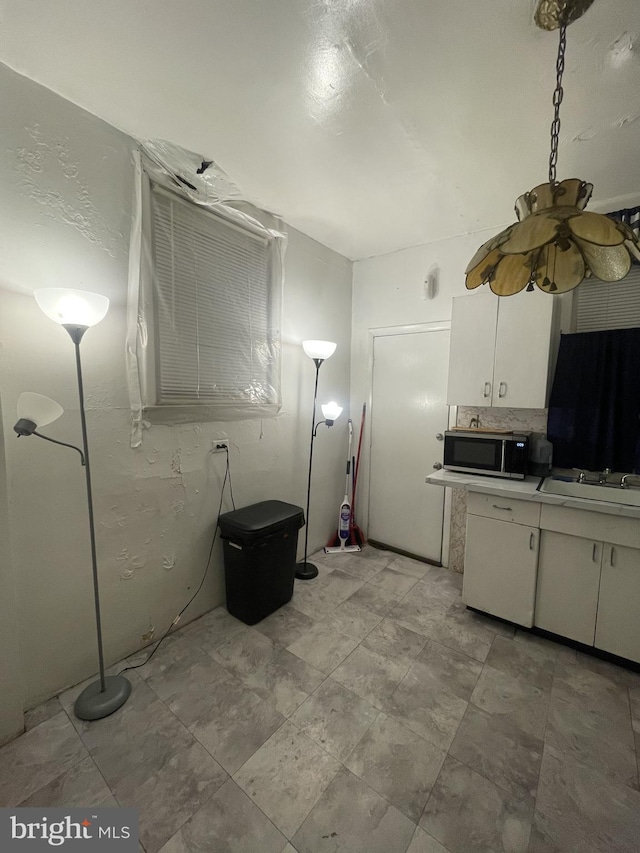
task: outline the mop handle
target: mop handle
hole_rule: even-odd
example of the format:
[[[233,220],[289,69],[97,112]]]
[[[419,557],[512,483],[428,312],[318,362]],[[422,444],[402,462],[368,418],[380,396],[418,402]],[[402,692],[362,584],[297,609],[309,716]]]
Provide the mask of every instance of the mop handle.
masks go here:
[[[349,417],[348,422],[348,433],[349,435],[348,452],[346,470],[346,481],[345,494],[348,494],[349,490],[349,484],[351,465],[351,453],[353,430],[352,421]]]

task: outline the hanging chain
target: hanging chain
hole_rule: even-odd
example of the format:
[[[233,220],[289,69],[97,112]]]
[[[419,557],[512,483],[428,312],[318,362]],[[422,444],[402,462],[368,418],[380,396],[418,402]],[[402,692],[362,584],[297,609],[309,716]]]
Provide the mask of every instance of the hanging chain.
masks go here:
[[[559,41],[556,68],[556,86],[553,97],[554,113],[554,117],[551,127],[551,148],[549,160],[549,182],[553,188],[556,184],[556,169],[558,153],[558,146],[560,129],[561,125],[560,118],[560,108],[563,98],[563,91],[562,82],[565,64],[566,36],[567,25],[564,22],[559,29]]]

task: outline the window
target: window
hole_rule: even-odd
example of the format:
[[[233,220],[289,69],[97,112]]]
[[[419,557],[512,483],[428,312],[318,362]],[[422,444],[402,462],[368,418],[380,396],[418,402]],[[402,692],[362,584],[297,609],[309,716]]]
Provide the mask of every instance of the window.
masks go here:
[[[628,275],[622,280],[615,282],[604,282],[598,279],[585,280],[576,291],[577,299],[576,332],[597,331],[640,327],[640,266],[634,265]]]
[[[220,407],[230,407],[242,418],[250,409],[279,406],[279,290],[281,286],[276,240],[266,228],[252,227],[247,217],[236,217],[204,208],[152,183],[150,197],[151,249],[152,356],[153,377],[148,383],[148,389],[155,392],[155,406],[174,405],[211,404]]]

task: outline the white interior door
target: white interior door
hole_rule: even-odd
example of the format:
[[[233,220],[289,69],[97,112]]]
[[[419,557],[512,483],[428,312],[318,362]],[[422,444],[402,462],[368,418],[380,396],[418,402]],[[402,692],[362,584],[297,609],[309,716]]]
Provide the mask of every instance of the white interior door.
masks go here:
[[[437,439],[447,428],[448,411],[446,397],[449,351],[449,330],[441,329],[400,334],[378,335],[374,338],[368,535],[370,539],[439,563],[442,557],[443,513],[445,490],[425,483],[425,476],[433,471],[434,463],[442,463],[443,442]]]

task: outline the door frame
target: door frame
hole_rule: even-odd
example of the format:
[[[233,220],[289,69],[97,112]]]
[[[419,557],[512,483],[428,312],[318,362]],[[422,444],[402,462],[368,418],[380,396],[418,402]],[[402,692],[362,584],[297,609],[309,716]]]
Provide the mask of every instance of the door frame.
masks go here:
[[[380,337],[393,336],[442,331],[451,331],[451,320],[445,320],[423,323],[369,328],[367,350],[368,354],[367,381],[368,440],[366,446],[366,450],[368,454],[367,475],[366,504],[367,532],[369,528],[372,446],[372,424],[374,406],[373,393],[374,353],[375,338]],[[444,494],[441,552],[441,562],[443,567],[449,567],[451,512],[451,489],[445,487]],[[451,422],[452,407],[449,407],[448,427]]]

